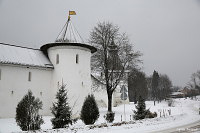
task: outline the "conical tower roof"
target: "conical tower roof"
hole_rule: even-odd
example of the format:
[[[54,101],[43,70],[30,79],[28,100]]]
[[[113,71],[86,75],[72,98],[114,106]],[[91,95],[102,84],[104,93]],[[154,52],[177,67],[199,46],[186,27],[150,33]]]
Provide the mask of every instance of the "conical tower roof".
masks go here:
[[[84,43],[84,41],[82,37],[80,35],[78,31],[74,25],[73,24],[71,19],[71,15],[76,15],[76,12],[74,11],[69,11],[69,14],[67,22],[65,24],[57,37],[55,41],[55,42],[59,42],[60,44],[60,42],[64,43],[62,42],[69,43]]]
[[[69,11],[69,14],[68,19],[61,31],[57,37],[54,43],[49,43],[42,46],[40,48],[44,53],[44,54],[48,56],[47,51],[49,48],[59,46],[70,46],[81,47],[89,49],[91,52],[92,53],[96,52],[97,50],[96,48],[90,45],[84,43],[84,42],[77,29],[73,25],[71,21],[71,15],[76,15],[76,12],[74,11]]]

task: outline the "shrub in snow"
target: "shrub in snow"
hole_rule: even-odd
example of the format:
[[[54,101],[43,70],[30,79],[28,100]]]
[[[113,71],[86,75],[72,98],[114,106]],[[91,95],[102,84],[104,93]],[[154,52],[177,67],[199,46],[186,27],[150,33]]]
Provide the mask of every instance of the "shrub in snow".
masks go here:
[[[167,101],[168,103],[169,108],[170,107],[174,106],[174,100],[172,98]]]
[[[93,95],[89,95],[86,97],[81,110],[81,116],[80,114],[81,120],[87,125],[92,124],[96,123],[95,122],[99,117],[99,109],[95,100],[95,99]]]
[[[138,104],[136,106],[136,112],[134,109],[134,117],[133,115],[134,119],[136,119],[137,120],[147,118],[152,118],[157,117],[157,113],[155,112],[153,113],[149,111],[151,110],[147,109],[146,111],[146,105],[144,99],[140,96],[139,95]]]
[[[18,104],[16,110],[16,122],[19,127],[20,125],[20,127],[23,131],[36,130],[40,129],[41,124],[45,123],[44,122],[42,118],[43,117],[39,115],[39,110],[42,109],[42,103],[39,99],[34,97],[31,91],[28,91],[28,95],[27,93],[23,98]]]
[[[51,108],[53,116],[55,117],[51,119],[52,125],[53,125],[53,129],[60,128],[64,128],[68,126],[70,124],[72,124],[71,113],[71,108],[70,108],[68,103],[67,100],[68,100],[67,95],[67,91],[65,90],[65,86],[67,85],[62,85],[59,89],[56,95],[57,102],[53,103],[53,107]]]
[[[76,124],[79,119],[80,118],[75,117],[77,118],[73,118],[72,121],[73,124]]]
[[[112,123],[114,120],[115,113],[113,112],[106,112],[108,113],[104,116],[105,120],[109,123]]]
[[[150,112],[149,108],[147,111],[146,109],[146,114],[145,118],[153,118],[157,117],[157,113],[155,112],[151,113],[153,112]]]

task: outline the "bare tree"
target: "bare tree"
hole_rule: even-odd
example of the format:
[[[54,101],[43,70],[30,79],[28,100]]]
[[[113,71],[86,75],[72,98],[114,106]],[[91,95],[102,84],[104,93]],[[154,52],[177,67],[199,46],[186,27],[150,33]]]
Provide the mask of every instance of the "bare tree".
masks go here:
[[[200,71],[196,71],[198,72],[192,74],[191,77],[191,79],[189,83],[188,82],[188,87],[191,89],[195,89],[199,91],[200,93]]]
[[[90,43],[98,49],[96,53],[92,56],[92,71],[96,73],[99,72],[101,76],[98,78],[106,84],[107,93],[108,97],[108,112],[112,112],[112,95],[114,91],[119,84],[125,76],[124,75],[130,66],[136,66],[136,64],[141,61],[137,58],[141,56],[140,52],[135,52],[134,53],[132,45],[133,46],[130,42],[128,37],[125,33],[121,34],[120,35],[119,28],[119,27],[109,22],[101,22],[103,23],[98,23],[92,30],[90,34]]]
[[[172,82],[169,77],[165,74],[160,74],[159,79],[159,93],[160,91],[159,96],[159,100],[162,100],[170,96],[172,89],[171,91],[172,87],[171,89],[172,85]]]
[[[178,92],[176,91],[181,90],[182,87],[178,86],[173,86],[171,89],[172,92]]]

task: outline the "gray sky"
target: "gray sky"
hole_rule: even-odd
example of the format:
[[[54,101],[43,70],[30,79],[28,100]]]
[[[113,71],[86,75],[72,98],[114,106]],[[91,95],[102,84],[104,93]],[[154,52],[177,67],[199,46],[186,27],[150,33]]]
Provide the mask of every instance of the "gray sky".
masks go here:
[[[32,47],[38,48],[45,43],[54,42],[57,36],[67,19],[69,9],[70,10],[75,10],[77,14],[76,16],[72,16],[72,21],[84,39],[87,40],[90,32],[97,22],[106,21],[112,22],[120,27],[122,32],[127,32],[136,49],[140,51],[144,54],[142,58],[144,63],[142,66],[147,75],[153,74],[153,70],[157,70],[160,73],[165,73],[168,75],[175,85],[185,86],[190,79],[190,75],[200,69],[200,59],[199,61],[200,53],[200,0],[78,0],[0,0],[0,42]]]

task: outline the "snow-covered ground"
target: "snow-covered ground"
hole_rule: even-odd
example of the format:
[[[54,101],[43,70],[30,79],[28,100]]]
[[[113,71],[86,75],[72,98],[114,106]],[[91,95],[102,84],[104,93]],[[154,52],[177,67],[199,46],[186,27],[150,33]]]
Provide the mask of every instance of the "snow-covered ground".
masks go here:
[[[183,98],[179,99],[175,99],[174,103],[174,107],[168,107],[168,106],[167,102],[163,101],[160,103],[156,102],[156,106],[154,106],[152,101],[146,101],[146,106],[148,110],[148,108],[153,112],[157,112],[158,116],[158,117],[152,119],[148,119],[140,120],[136,121],[132,119],[133,111],[131,110],[135,110],[135,106],[133,103],[127,104],[125,105],[126,117],[126,121],[133,121],[133,124],[124,124],[120,126],[112,126],[112,124],[107,124],[110,126],[106,127],[89,129],[92,127],[90,126],[85,126],[81,120],[78,120],[76,124],[74,124],[67,129],[59,129],[58,131],[60,132],[85,132],[89,133],[104,132],[112,132],[119,133],[124,132],[128,133],[139,132],[152,132],[180,126],[198,121],[200,121],[200,116],[198,110],[200,107],[200,96],[198,96],[197,99],[190,100],[189,98],[185,99]],[[8,119],[0,119],[0,133],[17,132],[21,132],[20,128],[16,125],[15,120],[14,118],[10,118]],[[121,122],[121,116],[123,121],[124,121],[124,105],[121,105],[117,107],[113,107],[113,111],[115,112],[115,118],[114,123],[119,122]],[[52,126],[50,121],[51,117],[49,116],[44,116],[43,119],[44,117],[45,124],[42,125],[42,129],[44,129],[40,132],[58,132],[56,131],[58,130],[51,130]],[[106,112],[107,108],[100,108],[100,117],[96,123],[95,124],[95,125],[99,125],[102,123],[106,123],[105,118],[104,120],[103,116]],[[168,110],[171,110],[171,114],[170,116]],[[160,115],[160,111],[161,113],[161,118]],[[162,115],[165,114],[165,116]],[[163,112],[164,109],[164,114]]]

